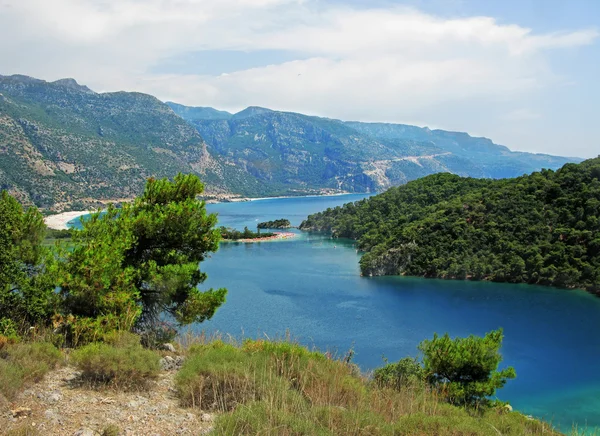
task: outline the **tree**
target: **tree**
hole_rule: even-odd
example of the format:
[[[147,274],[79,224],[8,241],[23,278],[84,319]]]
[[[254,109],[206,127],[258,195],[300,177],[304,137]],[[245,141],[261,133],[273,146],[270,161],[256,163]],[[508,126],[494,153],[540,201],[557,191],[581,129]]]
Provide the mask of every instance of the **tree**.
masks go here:
[[[199,265],[209,253],[217,250],[221,234],[214,227],[217,221],[216,215],[206,213],[205,204],[195,197],[203,191],[203,185],[196,176],[178,174],[173,181],[149,179],[142,195],[130,204],[125,204],[120,210],[111,205],[105,213],[96,213],[83,224],[83,230],[75,235],[75,249],[63,252],[64,258],[61,292],[65,302],[65,312],[80,317],[99,320],[116,328],[137,328],[141,330],[151,328],[165,315],[172,317],[178,324],[183,325],[210,319],[225,300],[226,289],[201,291],[196,287],[208,277],[199,270]]]
[[[9,195],[5,190],[0,195],[0,321],[4,320],[2,325],[16,325],[23,327],[42,322],[48,322],[56,306],[57,300],[52,279],[48,273],[48,266],[53,260],[48,250],[44,249],[42,243],[46,228],[41,215],[36,208],[23,209],[16,199]]]
[[[497,370],[502,358],[499,352],[502,343],[503,335],[502,328],[488,333],[483,338],[472,335],[468,337],[451,339],[447,333],[441,337],[435,334],[432,340],[424,340],[418,347],[423,354],[424,369],[428,375],[428,379],[431,384],[438,387],[446,394],[449,401],[454,404],[479,407],[488,403],[488,397],[493,396],[498,388],[503,387],[508,379],[516,378],[515,368],[509,367],[498,372]]]

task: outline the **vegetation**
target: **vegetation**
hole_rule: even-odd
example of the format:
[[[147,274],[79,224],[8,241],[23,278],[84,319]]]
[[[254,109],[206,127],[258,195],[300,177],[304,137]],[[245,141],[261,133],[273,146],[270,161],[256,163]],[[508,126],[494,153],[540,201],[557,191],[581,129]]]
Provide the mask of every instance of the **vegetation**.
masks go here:
[[[232,241],[243,239],[255,239],[268,238],[274,236],[274,233],[260,233],[260,228],[258,232],[253,232],[246,227],[245,226],[244,231],[239,231],[232,228],[227,228],[223,226],[219,229],[222,239],[227,240],[234,240]]]
[[[278,219],[272,221],[262,222],[257,225],[258,230],[259,229],[283,229],[290,228],[291,224],[289,220],[287,219]]]
[[[389,190],[383,194],[310,216],[301,225],[301,229],[331,232],[334,236],[357,239],[361,250],[365,252],[360,262],[363,275],[402,274],[429,277],[486,280],[583,288],[594,292],[600,289],[600,157],[577,164],[568,164],[557,171],[545,170],[513,179],[493,180],[464,178],[449,174],[437,174]]]
[[[4,190],[0,197],[0,335],[13,336],[35,325],[59,327],[71,345],[97,341],[112,330],[135,330],[156,337],[164,337],[165,330],[159,316],[167,315],[180,325],[203,321],[210,318],[225,300],[226,289],[200,291],[197,286],[206,279],[206,274],[199,271],[198,265],[209,253],[217,250],[221,234],[215,229],[216,215],[207,215],[204,203],[195,199],[204,187],[195,175],[177,175],[173,181],[150,179],[142,196],[118,209],[111,205],[105,214],[95,213],[85,222],[81,231],[69,232],[73,242],[68,246],[58,245],[54,253],[42,243],[46,231],[41,215],[35,208],[25,209]]]
[[[100,343],[92,343],[75,350],[72,355],[72,361],[82,372],[81,379],[92,386],[97,387],[107,386],[123,390],[140,390],[145,388],[150,381],[156,378],[160,370],[159,361],[159,355],[155,352],[142,347],[137,336],[137,343],[130,340],[119,341],[114,344]]]
[[[0,337],[0,397],[4,396],[7,400],[12,400],[16,394],[28,383],[38,382],[47,372],[60,364],[62,360],[60,351],[50,343],[41,342],[9,344],[2,345],[1,336]]]
[[[444,435],[486,435],[499,433],[505,435],[557,434],[547,425],[495,406],[481,408],[477,411],[447,404],[436,387],[413,383],[407,379],[391,384],[370,381],[362,376],[345,360],[336,360],[293,343],[248,340],[239,346],[219,341],[191,347],[183,367],[176,377],[177,391],[184,405],[221,412],[213,432],[218,435],[242,434],[292,435],[307,434],[336,435],[340,434],[401,435],[431,434]],[[424,371],[421,365],[410,359],[411,370]]]
[[[45,227],[41,214],[34,208],[25,209],[12,197],[3,190],[0,194],[0,334],[10,335],[12,330],[19,329],[49,320],[56,308],[57,303],[52,276],[48,273],[46,265],[50,252],[41,245],[45,232]]]
[[[216,113],[205,108],[194,108],[168,103],[173,110],[195,127],[206,141],[213,156],[244,168],[259,183],[251,187],[255,194],[248,194],[243,186],[232,187],[234,191],[255,196],[308,194],[321,192],[325,189],[331,192],[375,192],[446,169],[455,173],[475,177],[512,177],[544,168],[557,168],[573,159],[525,153],[513,153],[485,138],[474,138],[465,133],[434,130],[405,125],[347,122],[255,107],[250,107],[236,114]]]
[[[142,331],[158,324],[162,315],[167,314],[181,325],[204,321],[210,318],[225,300],[226,289],[201,291],[196,287],[206,279],[206,274],[199,271],[198,265],[209,253],[217,250],[220,234],[215,228],[216,216],[206,214],[204,203],[196,200],[196,196],[203,191],[203,185],[196,176],[179,174],[173,181],[149,179],[142,196],[118,209],[110,205],[106,212],[93,214],[83,225],[83,229],[75,234],[73,248],[62,250],[59,272],[63,310],[76,319],[67,320],[73,339],[89,342],[97,339],[102,333],[113,329],[130,330],[134,327]]]
[[[198,174],[211,188],[213,193],[230,192],[246,196],[305,195],[329,191],[372,192],[447,168],[456,173],[478,177],[513,176],[545,167],[555,168],[572,159],[511,152],[482,138],[473,138],[467,135],[398,125],[377,126],[363,123],[358,124],[253,108],[231,116],[207,108],[199,111],[172,104],[173,110],[153,96],[129,92],[96,93],[72,80],[49,82],[23,76],[1,76],[0,82],[0,189],[5,189],[24,203],[55,210],[71,206],[74,210],[100,206],[99,200],[131,199],[142,189],[148,177],[171,177],[180,172]],[[408,156],[429,156],[418,163],[403,158]]]
[[[440,337],[436,334],[432,340],[425,340],[418,347],[423,354],[424,371],[432,385],[440,389],[452,404],[480,407],[489,403],[489,398],[494,396],[497,389],[503,387],[508,379],[516,378],[515,368],[509,367],[499,372],[497,370],[502,358],[499,352],[502,341],[502,329],[487,333],[483,338],[472,335],[466,338],[459,338],[451,339],[447,333]]]
[[[82,379],[92,386],[134,390],[143,389],[158,375],[160,353],[146,348],[172,338],[175,331],[165,318],[182,325],[208,320],[225,300],[226,289],[201,291],[196,287],[207,278],[197,265],[218,248],[222,230],[216,229],[216,215],[207,215],[204,203],[196,199],[204,187],[195,175],[177,175],[173,181],[149,179],[142,196],[120,208],[109,206],[105,214],[94,213],[81,230],[73,233],[70,247],[57,244],[54,252],[41,243],[46,233],[38,210],[24,208],[4,191],[0,199],[0,404],[11,398],[29,382],[35,382],[63,360],[58,349],[48,342],[21,342],[39,331],[50,341],[76,347],[69,359],[82,371]],[[289,342],[247,340],[239,346],[218,341],[192,346],[176,379],[177,392],[183,405],[221,412],[215,424],[214,434],[394,434],[487,435],[492,431],[506,435],[555,434],[548,425],[508,411],[491,400],[496,390],[516,375],[511,367],[498,372],[502,331],[498,329],[482,338],[473,337],[452,339],[446,335],[421,342],[422,362],[407,358],[377,370],[372,381],[364,377],[351,362],[352,353],[340,361]],[[472,194],[472,187],[490,182],[468,180],[467,187],[458,183],[443,184],[445,192],[433,191],[444,198]],[[586,199],[594,199],[600,173],[593,168]]]

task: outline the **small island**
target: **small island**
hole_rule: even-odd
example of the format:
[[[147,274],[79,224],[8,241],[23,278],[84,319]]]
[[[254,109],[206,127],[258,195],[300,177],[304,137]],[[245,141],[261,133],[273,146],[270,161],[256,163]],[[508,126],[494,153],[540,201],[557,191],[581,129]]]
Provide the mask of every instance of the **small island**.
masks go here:
[[[263,222],[259,223],[257,226],[258,229],[287,229],[292,227],[290,221],[287,219],[278,219],[278,220]]]
[[[288,232],[269,232],[261,233],[259,228],[258,232],[254,232],[245,227],[243,232],[235,229],[222,226],[220,229],[222,240],[225,242],[258,242],[269,241],[293,238],[296,234]]]

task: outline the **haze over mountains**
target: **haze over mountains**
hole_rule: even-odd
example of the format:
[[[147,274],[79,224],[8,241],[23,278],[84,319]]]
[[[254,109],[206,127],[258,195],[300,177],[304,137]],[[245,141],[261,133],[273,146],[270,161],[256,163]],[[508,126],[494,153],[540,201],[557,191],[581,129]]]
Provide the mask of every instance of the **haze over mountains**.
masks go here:
[[[474,138],[467,134],[396,124],[348,122],[254,107],[233,114],[211,108],[195,108],[162,102],[147,94],[120,92],[98,94],[70,79],[48,82],[24,76],[0,76],[0,189],[7,189],[23,202],[58,210],[68,205],[84,206],[100,199],[112,200],[131,197],[140,191],[146,178],[172,176],[180,171],[199,174],[206,183],[209,193],[227,193],[251,196],[298,195],[325,192],[375,192],[436,172],[450,172],[464,176],[497,178],[517,176],[544,168],[556,169],[567,162],[578,162],[582,159],[514,152],[485,138]]]

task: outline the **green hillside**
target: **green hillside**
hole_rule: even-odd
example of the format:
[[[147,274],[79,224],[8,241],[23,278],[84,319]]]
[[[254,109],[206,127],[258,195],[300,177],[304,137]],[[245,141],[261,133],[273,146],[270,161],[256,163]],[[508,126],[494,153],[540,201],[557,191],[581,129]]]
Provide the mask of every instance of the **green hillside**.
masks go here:
[[[404,275],[539,284],[600,291],[600,157],[577,164],[567,164],[557,171],[547,170],[516,178],[499,180],[464,178],[449,174],[437,174],[390,189],[383,194],[310,216],[301,225],[301,229],[332,232],[335,236],[357,239],[361,250],[365,252],[360,262],[363,275]]]

